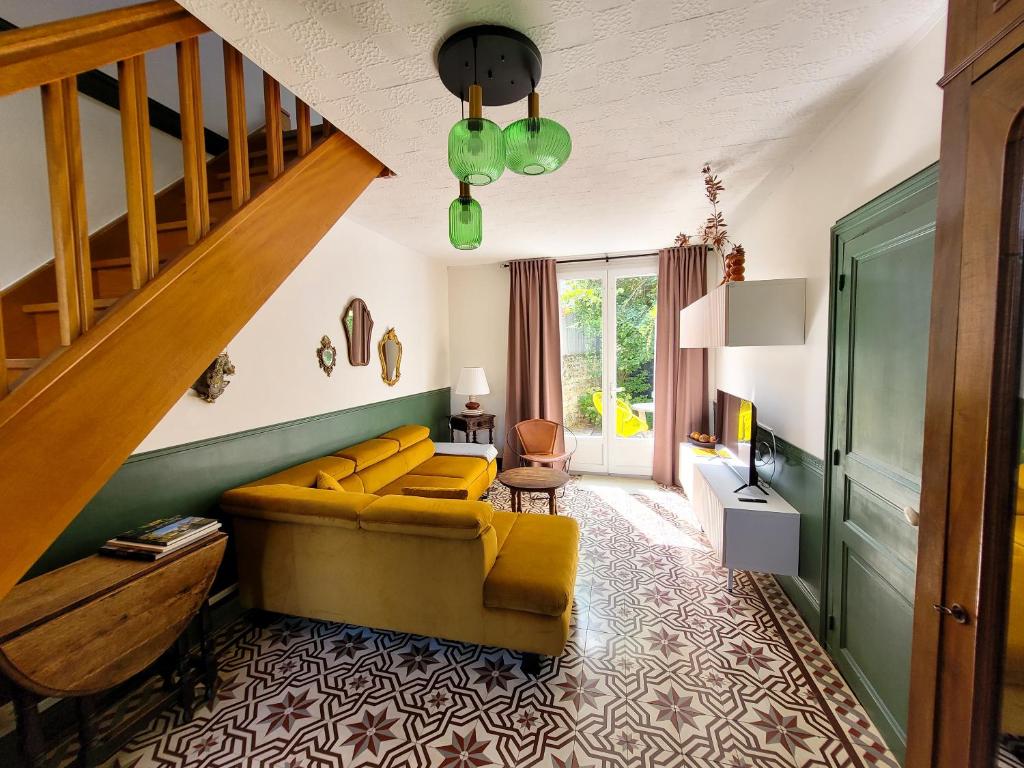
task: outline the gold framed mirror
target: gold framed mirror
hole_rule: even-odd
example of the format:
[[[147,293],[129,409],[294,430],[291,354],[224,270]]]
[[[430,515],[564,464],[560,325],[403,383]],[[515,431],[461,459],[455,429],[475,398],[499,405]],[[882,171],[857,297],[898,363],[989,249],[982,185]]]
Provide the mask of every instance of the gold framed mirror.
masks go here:
[[[337,357],[336,350],[329,337],[325,335],[322,338],[319,346],[316,351],[318,362],[320,367],[329,378],[335,366]]]
[[[365,302],[360,298],[354,298],[348,304],[342,316],[342,322],[345,332],[347,343],[349,363],[353,366],[367,366],[370,361],[371,334],[373,326],[373,320]]]
[[[398,338],[394,328],[389,328],[382,337],[378,345],[378,349],[381,366],[381,378],[389,386],[394,386],[398,381],[401,374],[400,369],[402,354],[402,345]]]

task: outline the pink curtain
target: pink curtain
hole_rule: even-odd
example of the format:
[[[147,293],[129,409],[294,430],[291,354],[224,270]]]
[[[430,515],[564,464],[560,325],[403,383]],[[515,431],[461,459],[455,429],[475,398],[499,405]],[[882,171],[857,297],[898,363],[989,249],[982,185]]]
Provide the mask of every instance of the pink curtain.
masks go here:
[[[510,428],[521,421],[533,418],[542,418],[561,423],[563,415],[560,358],[559,318],[556,265],[553,259],[514,261],[510,263],[510,291],[506,411],[506,428]],[[506,441],[502,468],[514,467],[519,463],[515,447]]]
[[[659,253],[655,364],[653,479],[667,485],[678,485],[678,447],[693,430],[706,431],[708,420],[707,369],[707,351],[703,349],[680,349],[679,344],[679,311],[706,293],[707,247],[701,244],[663,249]]]

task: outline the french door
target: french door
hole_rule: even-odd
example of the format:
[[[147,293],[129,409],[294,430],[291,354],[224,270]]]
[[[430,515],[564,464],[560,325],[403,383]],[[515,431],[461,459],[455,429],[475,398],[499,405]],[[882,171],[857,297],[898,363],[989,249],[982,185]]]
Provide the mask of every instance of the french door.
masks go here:
[[[657,300],[657,261],[653,258],[630,259],[628,266],[559,265],[560,332],[564,423],[576,436],[577,448],[571,468],[588,472],[646,476],[652,475],[654,420],[654,359]]]

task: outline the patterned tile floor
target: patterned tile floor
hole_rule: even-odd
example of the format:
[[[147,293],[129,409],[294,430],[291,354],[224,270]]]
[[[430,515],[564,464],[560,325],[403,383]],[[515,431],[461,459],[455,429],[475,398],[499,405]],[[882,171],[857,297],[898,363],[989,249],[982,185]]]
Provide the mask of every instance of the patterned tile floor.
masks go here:
[[[833,667],[771,577],[740,574],[732,596],[683,495],[651,484],[586,480],[572,482],[560,503],[562,512],[578,519],[583,533],[572,637],[562,658],[546,661],[538,678],[523,675],[517,655],[502,650],[321,622],[285,618],[267,628],[242,625],[240,639],[222,649],[221,684],[214,703],[186,724],[178,711],[166,712],[109,764],[124,768],[154,766],[304,768],[375,766],[481,768],[485,766],[723,768],[898,765]],[[491,499],[500,508],[508,508],[507,492],[496,486]],[[538,512],[547,502],[539,496],[533,503]]]

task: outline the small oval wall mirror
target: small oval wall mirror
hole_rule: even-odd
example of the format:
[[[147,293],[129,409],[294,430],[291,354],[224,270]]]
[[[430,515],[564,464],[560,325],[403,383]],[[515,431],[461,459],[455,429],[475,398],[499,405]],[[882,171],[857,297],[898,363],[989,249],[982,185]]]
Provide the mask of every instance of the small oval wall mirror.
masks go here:
[[[402,354],[402,346],[393,328],[387,330],[378,344],[378,348],[381,365],[381,375],[384,382],[389,386],[394,386],[400,378],[400,369]]]
[[[350,364],[354,366],[365,366],[369,364],[370,356],[371,334],[373,326],[373,321],[365,302],[359,298],[354,298],[348,305],[342,317],[342,321],[347,339],[348,357]]]

